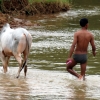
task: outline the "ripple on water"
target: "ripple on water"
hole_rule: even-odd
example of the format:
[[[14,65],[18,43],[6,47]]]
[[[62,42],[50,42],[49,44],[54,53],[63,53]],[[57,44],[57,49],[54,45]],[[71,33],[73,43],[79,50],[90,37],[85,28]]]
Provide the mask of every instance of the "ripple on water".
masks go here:
[[[7,74],[3,74],[1,70],[0,73],[0,99],[7,100],[12,100],[10,99],[19,100],[24,100],[37,99],[35,100],[42,99],[54,100],[57,99],[70,100],[79,98],[79,100],[81,99],[81,100],[85,98],[89,99],[93,99],[94,98],[97,100],[99,100],[100,98],[100,83],[99,85],[100,80],[100,76],[98,75],[90,75],[86,76],[86,81],[80,81],[68,73],[59,71],[50,71],[38,70],[29,68],[28,71],[27,76],[25,79],[23,76],[23,72],[21,72],[21,75],[19,79],[16,79],[15,76],[15,71],[16,73],[18,68],[11,67],[10,66],[9,71]]]

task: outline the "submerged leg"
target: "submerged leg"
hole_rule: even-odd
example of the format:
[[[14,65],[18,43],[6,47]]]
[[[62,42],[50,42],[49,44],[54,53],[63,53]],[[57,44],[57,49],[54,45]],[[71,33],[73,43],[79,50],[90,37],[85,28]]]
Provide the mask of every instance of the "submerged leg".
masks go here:
[[[24,74],[26,78],[27,69],[27,65],[25,65],[24,70]]]
[[[26,48],[24,52],[23,51],[24,59],[23,57],[24,61],[25,63],[26,61],[24,68],[24,74],[26,78],[27,68],[27,63],[28,51]]]
[[[80,78],[78,79],[82,79],[82,77],[84,81],[85,79],[85,75],[86,67],[87,63],[83,63],[85,64],[81,64],[81,71]]]

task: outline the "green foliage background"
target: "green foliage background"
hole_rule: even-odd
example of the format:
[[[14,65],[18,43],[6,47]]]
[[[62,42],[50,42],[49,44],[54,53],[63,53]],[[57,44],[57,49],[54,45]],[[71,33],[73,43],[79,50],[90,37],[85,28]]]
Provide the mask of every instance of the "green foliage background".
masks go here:
[[[27,0],[30,2],[28,3],[40,2],[55,2],[66,3],[64,2],[69,3],[70,0]]]
[[[53,10],[53,7],[51,6],[55,6],[57,8],[58,7],[63,9],[64,6],[65,8],[69,6],[67,5],[69,5],[71,0],[25,0],[27,1],[23,0],[21,0],[19,1],[21,2],[17,1],[19,4],[20,2],[19,7],[21,4],[22,8],[27,7],[23,4],[26,4],[23,2],[28,2],[29,4],[27,8],[29,9],[25,9],[28,11],[26,12],[32,12],[33,10],[33,8],[38,11],[39,10],[41,10],[41,8],[39,7],[44,6],[44,9],[46,9],[50,11],[50,10],[50,6]],[[0,11],[2,12],[6,12],[10,9],[9,8],[11,9],[15,9],[13,11],[17,9],[18,11],[18,7],[16,4],[16,7],[13,3],[13,0],[5,0],[0,0]],[[6,6],[4,4],[6,3],[3,3],[7,1],[8,2],[9,1],[9,7],[7,4],[8,8],[7,10]],[[57,12],[55,8],[55,11],[51,11],[52,12]],[[50,4],[49,8],[47,7],[49,3],[49,6]]]

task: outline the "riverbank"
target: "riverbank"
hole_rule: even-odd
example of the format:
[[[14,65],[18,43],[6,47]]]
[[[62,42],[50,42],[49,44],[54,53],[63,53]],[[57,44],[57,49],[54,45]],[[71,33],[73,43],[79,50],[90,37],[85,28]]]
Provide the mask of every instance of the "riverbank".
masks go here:
[[[4,6],[1,6],[0,21],[0,27],[1,27],[4,25],[2,24],[9,23],[13,26],[24,26],[22,25],[29,26],[35,24],[33,23],[32,23],[29,21],[18,19],[17,17],[21,15],[22,16],[32,16],[34,17],[36,15],[51,14],[53,14],[61,12],[65,12],[69,10],[70,6],[68,1],[70,0],[61,0],[63,1],[59,0],[38,0],[33,2],[33,0],[29,0],[29,2],[28,4],[28,0],[24,0],[20,1],[20,2],[19,4],[18,0],[11,0],[9,1],[5,1],[1,4]]]
[[[60,12],[64,12],[68,11],[70,7],[69,2],[69,0],[39,0],[35,1],[35,0],[34,1],[30,0],[31,3],[22,10],[24,11],[26,15],[30,15],[43,14],[52,14]]]

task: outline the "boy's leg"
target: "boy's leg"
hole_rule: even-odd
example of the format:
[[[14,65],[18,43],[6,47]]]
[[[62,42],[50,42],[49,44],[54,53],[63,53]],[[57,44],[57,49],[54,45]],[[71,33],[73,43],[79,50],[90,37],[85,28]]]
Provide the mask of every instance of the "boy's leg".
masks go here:
[[[83,77],[83,80],[85,80],[85,75],[86,67],[87,63],[83,63],[85,64],[81,64],[81,75],[79,76]]]
[[[73,67],[77,64],[74,60],[73,58],[72,61],[72,62],[66,66],[66,70],[71,74],[77,77],[78,78],[81,76],[73,70]]]

